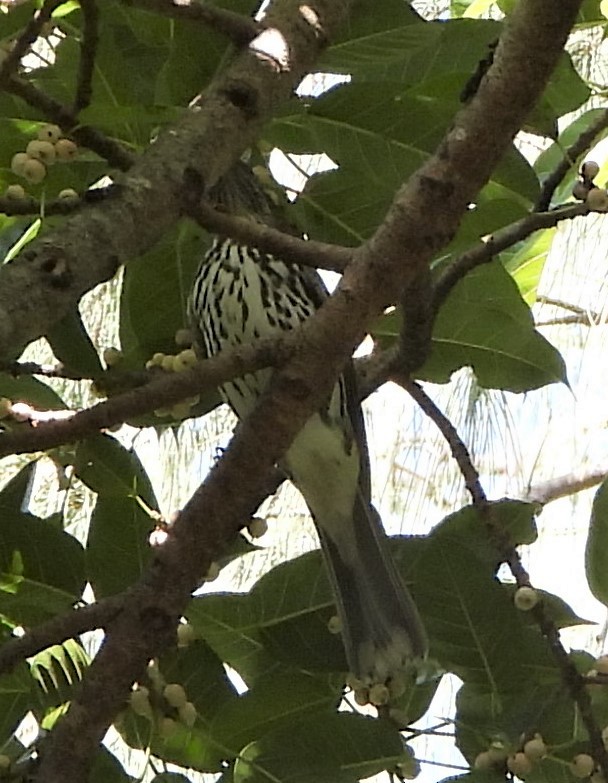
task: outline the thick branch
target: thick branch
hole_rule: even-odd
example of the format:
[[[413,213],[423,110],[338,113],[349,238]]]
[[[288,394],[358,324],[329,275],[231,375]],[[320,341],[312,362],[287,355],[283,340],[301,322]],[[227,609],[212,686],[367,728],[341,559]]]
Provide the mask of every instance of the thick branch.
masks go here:
[[[112,196],[101,203],[87,206],[64,222],[61,226],[28,246],[13,263],[0,269],[0,355],[14,355],[16,348],[43,334],[75,305],[85,291],[112,277],[119,265],[139,256],[157,242],[181,217],[185,172],[195,172],[203,186],[210,187],[238,159],[244,148],[251,143],[273,111],[290,96],[344,18],[349,3],[320,0],[316,6],[318,25],[302,14],[298,0],[282,0],[276,10],[270,9],[265,22],[288,42],[289,61],[279,67],[273,59],[259,50],[263,43],[254,43],[239,55],[223,75],[213,82],[202,98],[190,106],[181,119],[159,136],[124,177]],[[19,84],[23,97],[30,91],[31,86],[24,82]],[[57,271],[59,265],[63,272],[58,280]]]

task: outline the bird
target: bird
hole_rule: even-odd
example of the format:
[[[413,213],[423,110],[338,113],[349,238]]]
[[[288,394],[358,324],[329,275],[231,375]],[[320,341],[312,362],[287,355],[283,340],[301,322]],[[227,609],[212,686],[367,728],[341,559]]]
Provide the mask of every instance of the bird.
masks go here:
[[[326,404],[309,418],[284,456],[279,466],[301,493],[311,513],[317,531],[337,609],[340,630],[350,677],[364,689],[398,680],[405,671],[428,654],[428,639],[421,617],[389,551],[387,537],[378,514],[372,504],[369,460],[363,415],[357,395],[352,361],[337,381]],[[189,296],[188,315],[198,354],[211,357],[227,348],[292,331],[313,315],[328,295],[318,272],[312,268],[283,260],[225,236],[217,236],[202,258]],[[248,164],[240,160],[208,193],[208,203],[225,212],[268,225],[276,225],[276,204]],[[219,391],[240,420],[248,416],[273,375],[270,368],[228,381]]]

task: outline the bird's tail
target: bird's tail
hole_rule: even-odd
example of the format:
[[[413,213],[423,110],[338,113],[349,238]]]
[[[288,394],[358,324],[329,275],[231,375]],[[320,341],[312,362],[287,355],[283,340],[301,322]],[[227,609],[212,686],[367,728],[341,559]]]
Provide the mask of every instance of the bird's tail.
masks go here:
[[[335,524],[335,520],[315,519],[337,603],[347,661],[352,674],[365,685],[388,682],[405,669],[412,660],[424,658],[428,650],[427,635],[412,597],[403,582],[387,546],[388,542],[378,515],[372,505],[358,491],[354,504],[351,524]]]

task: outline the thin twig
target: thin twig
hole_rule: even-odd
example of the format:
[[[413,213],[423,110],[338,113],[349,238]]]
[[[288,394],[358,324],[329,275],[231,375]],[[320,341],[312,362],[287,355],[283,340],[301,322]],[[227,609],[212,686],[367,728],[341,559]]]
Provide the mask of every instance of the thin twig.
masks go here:
[[[345,247],[309,240],[304,240],[299,237],[284,233],[265,224],[259,223],[240,217],[217,211],[207,204],[202,203],[198,207],[196,212],[193,216],[201,226],[214,233],[227,236],[267,253],[275,255],[286,261],[342,273],[352,258],[352,250]]]
[[[453,425],[418,384],[405,377],[393,377],[412,397],[437,427],[446,440],[462,474],[466,485],[491,540],[496,547],[502,560],[507,563],[516,581],[518,587],[531,586],[530,578],[515,547],[511,543],[502,528],[494,522],[492,505],[488,501],[467,448]],[[605,776],[608,771],[608,753],[603,743],[600,729],[593,711],[590,696],[585,687],[585,680],[580,674],[561,641],[558,628],[547,614],[544,605],[540,603],[532,609],[532,615],[548,643],[558,669],[571,697],[576,704],[589,737],[593,755]]]
[[[78,118],[66,107],[40,90],[30,82],[16,76],[10,76],[0,84],[6,91],[21,98],[29,105],[40,111],[46,119],[58,125],[81,145],[90,149],[102,157],[111,165],[122,170],[128,170],[133,163],[134,157],[123,145],[90,126],[78,126]]]
[[[600,133],[608,127],[608,110],[604,110],[600,116],[585,130],[578,137],[565,152],[563,157],[552,173],[548,176],[543,185],[535,206],[535,212],[543,212],[548,210],[554,193],[558,186],[579,157],[589,149]]]
[[[32,45],[39,37],[44,26],[50,19],[54,10],[66,0],[45,0],[40,10],[35,13],[20,34],[16,39],[6,57],[0,66],[0,87],[4,87],[5,82],[17,71],[23,57],[25,56]]]
[[[103,627],[114,618],[123,606],[124,598],[121,594],[102,599],[94,604],[74,609],[68,613],[62,614],[28,630],[21,636],[4,642],[0,648],[0,673],[7,673],[18,663],[54,644],[58,644],[85,632]]]
[[[83,15],[83,36],[80,46],[80,56],[76,92],[72,108],[73,115],[78,115],[80,111],[89,106],[92,94],[92,80],[98,44],[98,11],[95,0],[80,0],[80,5]]]
[[[137,8],[176,19],[186,19],[200,22],[226,36],[237,46],[245,46],[259,34],[264,27],[263,23],[257,22],[251,18],[222,8],[194,0],[186,0],[182,3],[177,0],[122,0],[124,5]]]
[[[279,365],[289,356],[293,340],[288,336],[263,340],[254,344],[242,345],[200,362],[191,370],[150,381],[147,385],[136,388],[77,413],[66,419],[42,423],[34,428],[24,425],[20,429],[0,434],[0,456],[44,450],[81,439],[101,430],[108,429],[129,419],[168,406],[204,390],[214,388],[231,379],[266,367]]]
[[[455,285],[471,271],[482,264],[490,262],[496,255],[539,230],[556,226],[560,221],[587,214],[589,210],[585,204],[569,204],[560,208],[547,212],[533,213],[501,229],[460,256],[443,272],[439,275],[435,283],[435,291],[433,307],[437,311],[443,303]]]

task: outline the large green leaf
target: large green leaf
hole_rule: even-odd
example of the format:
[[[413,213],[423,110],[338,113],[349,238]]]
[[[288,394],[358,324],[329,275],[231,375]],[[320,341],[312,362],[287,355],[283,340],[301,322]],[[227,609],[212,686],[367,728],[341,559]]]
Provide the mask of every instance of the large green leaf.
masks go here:
[[[236,757],[243,747],[287,722],[292,722],[312,714],[319,714],[322,720],[338,702],[341,688],[329,688],[327,681],[308,673],[287,670],[280,673],[274,673],[257,680],[253,687],[238,699],[228,702],[216,715],[210,728],[212,735],[222,747],[230,751],[230,758]]]
[[[585,563],[587,578],[591,591],[597,600],[608,606],[608,481],[604,481],[596,492],[593,503],[589,529],[585,552]]]
[[[99,495],[91,518],[86,549],[87,574],[97,597],[117,593],[130,585],[143,573],[152,556],[149,538],[157,523],[148,510],[157,511],[157,505],[149,478],[136,455],[122,447],[114,438],[99,435],[78,444],[74,462],[76,475]]]
[[[560,353],[535,329],[531,312],[523,300],[513,280],[500,264],[492,263],[478,268],[461,280],[452,291],[440,310],[433,329],[431,354],[425,365],[415,373],[421,379],[441,383],[447,382],[454,371],[464,366],[472,367],[481,386],[519,392],[531,390],[550,383],[567,382],[566,368]],[[400,320],[397,312],[382,318],[372,330],[374,336],[395,339],[399,332]]]
[[[324,173],[311,179],[295,207],[301,223],[312,236],[329,241],[351,245],[358,244],[375,230],[383,218],[398,188],[431,155],[446,129],[451,125],[458,102],[443,93],[443,80],[440,94],[427,95],[407,92],[401,83],[394,81],[341,85],[310,104],[299,103],[292,113],[277,117],[267,129],[266,138],[283,149],[296,153],[325,152],[340,166],[339,170]],[[487,219],[481,219],[476,213],[473,228],[469,226],[468,233],[475,239],[521,216],[521,209],[530,205],[538,193],[538,181],[532,169],[519,153],[511,149],[494,172],[491,181],[478,198],[478,204],[499,199],[519,207],[516,213],[503,207],[500,214],[493,205]]]
[[[283,783],[295,782],[300,783],[327,783],[355,781],[395,767],[404,757],[403,743],[397,730],[390,723],[355,714],[339,713],[312,717],[288,723],[254,741],[244,749],[237,760],[234,770],[234,783],[266,783],[270,780]]]
[[[61,528],[56,517],[42,519],[21,510],[22,504],[26,502],[35,463],[29,463],[0,493],[0,570],[2,574],[0,588],[0,612],[18,624],[28,625],[39,621],[66,609],[81,597],[85,585],[84,552],[79,542]]]
[[[30,707],[31,697],[31,680],[27,665],[23,662],[18,664],[11,673],[0,676],[0,747],[4,746],[27,713]]]
[[[60,410],[66,407],[64,402],[49,385],[30,376],[14,377],[6,373],[0,373],[0,396],[5,397],[14,402],[25,402],[36,408],[46,410]]]
[[[102,369],[98,354],[88,333],[82,321],[79,311],[76,307],[63,317],[46,335],[48,341],[57,359],[65,365],[67,369],[81,374],[85,377],[96,376]]]
[[[198,264],[206,248],[202,231],[189,223],[181,223],[171,231],[150,251],[131,263],[126,270],[121,296],[120,319],[120,332],[121,344],[127,360],[142,364],[157,351],[176,353],[175,332],[187,325],[186,303]]]

